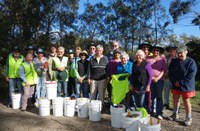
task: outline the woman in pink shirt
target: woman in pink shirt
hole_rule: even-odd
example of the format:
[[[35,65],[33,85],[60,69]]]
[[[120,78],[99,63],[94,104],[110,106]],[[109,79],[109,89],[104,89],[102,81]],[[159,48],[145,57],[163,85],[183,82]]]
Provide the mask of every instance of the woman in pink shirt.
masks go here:
[[[157,102],[156,105],[156,116],[159,118],[157,119],[162,119],[163,102],[162,98],[162,94],[164,83],[164,76],[166,69],[167,65],[165,57],[161,56],[161,52],[164,52],[164,48],[163,48],[159,46],[154,46],[153,45],[152,50],[153,55],[147,58],[147,63],[148,61],[151,65],[152,69],[152,81],[150,89],[151,91],[152,105],[154,104],[154,100],[155,98]],[[153,111],[154,106],[152,106],[152,110],[150,111]]]

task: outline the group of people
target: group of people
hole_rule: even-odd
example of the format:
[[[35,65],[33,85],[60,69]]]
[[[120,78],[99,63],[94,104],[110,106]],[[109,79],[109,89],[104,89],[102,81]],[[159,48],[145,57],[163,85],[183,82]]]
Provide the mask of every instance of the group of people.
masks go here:
[[[126,91],[126,101],[130,107],[135,103],[135,106],[146,108],[150,114],[156,113],[157,118],[162,119],[163,107],[169,108],[169,94],[171,89],[173,96],[173,115],[169,117],[174,121],[178,120],[178,113],[180,100],[179,99],[180,95],[182,97],[186,111],[185,125],[190,125],[192,122],[191,107],[190,98],[195,96],[195,75],[197,71],[196,65],[193,59],[187,56],[188,51],[186,46],[182,46],[178,47],[174,45],[171,45],[165,49],[159,46],[153,46],[147,43],[140,44],[135,53],[134,58],[132,58],[124,51],[120,50],[120,45],[119,41],[113,41],[112,46],[112,50],[105,56],[103,52],[105,48],[101,45],[96,45],[92,43],[88,47],[88,52],[78,47],[66,51],[67,55],[65,55],[65,48],[61,46],[57,48],[55,46],[50,47],[50,51],[47,55],[44,50],[40,48],[35,50],[32,45],[27,47],[27,54],[23,57],[21,49],[17,46],[13,47],[13,52],[8,56],[6,66],[6,79],[9,83],[9,101],[8,106],[11,106],[12,101],[11,99],[11,95],[15,90],[16,84],[18,88],[18,92],[22,92],[22,103],[21,110],[25,111],[29,102],[31,104],[34,97],[35,101],[35,105],[38,106],[38,98],[46,96],[45,85],[45,81],[57,81],[57,96],[67,97],[73,95],[77,98],[82,97],[93,99],[100,99],[104,105],[105,94],[106,88],[108,93],[108,97],[111,101],[113,96],[112,92],[114,90],[113,86],[124,86],[119,84],[115,85],[111,83],[113,76],[120,74],[128,74],[128,91]],[[164,51],[168,51],[168,55],[165,56]]]

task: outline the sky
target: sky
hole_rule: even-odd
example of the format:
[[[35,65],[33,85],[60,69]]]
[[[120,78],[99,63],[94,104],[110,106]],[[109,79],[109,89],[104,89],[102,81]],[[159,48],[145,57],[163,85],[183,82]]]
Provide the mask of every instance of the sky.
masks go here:
[[[180,18],[177,24],[174,24],[171,22],[168,27],[171,29],[173,29],[174,33],[172,34],[179,35],[177,36],[184,34],[188,35],[189,36],[194,35],[192,36],[200,37],[200,26],[195,26],[191,24],[191,22],[195,15],[195,13],[192,13],[192,14],[184,16]],[[82,13],[84,10],[84,3],[90,2],[91,4],[95,4],[99,2],[101,2],[105,4],[106,4],[108,0],[80,0],[80,6],[79,13]],[[168,11],[170,3],[173,0],[161,0],[161,3],[166,9]],[[192,8],[192,10],[197,12],[200,16],[200,1],[198,0],[197,1],[199,2],[195,5],[196,6]]]

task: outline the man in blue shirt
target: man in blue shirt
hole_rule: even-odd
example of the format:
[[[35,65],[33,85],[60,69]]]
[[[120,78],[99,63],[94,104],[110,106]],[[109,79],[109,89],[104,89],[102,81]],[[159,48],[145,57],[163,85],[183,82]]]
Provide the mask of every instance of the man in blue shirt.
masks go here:
[[[191,58],[187,56],[188,51],[186,46],[182,46],[177,49],[178,58],[177,58],[173,60],[172,61],[169,66],[169,78],[172,84],[173,103],[173,114],[171,117],[175,122],[178,118],[178,113],[177,108],[178,110],[178,105],[179,97],[182,96],[186,112],[186,118],[184,122],[185,125],[187,126],[191,125],[192,121],[192,118],[191,113],[192,109],[190,99],[191,98],[194,96],[195,96],[195,76],[197,72],[197,67],[195,61]]]

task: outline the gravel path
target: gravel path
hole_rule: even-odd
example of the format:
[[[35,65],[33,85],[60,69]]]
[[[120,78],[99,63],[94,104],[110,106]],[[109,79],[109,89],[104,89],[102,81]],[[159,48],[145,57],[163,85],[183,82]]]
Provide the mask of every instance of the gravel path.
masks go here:
[[[0,131],[63,131],[115,131],[120,131],[123,129],[116,129],[111,127],[111,123],[110,121],[111,119],[110,114],[102,114],[102,118],[100,122],[93,122],[91,121],[87,118],[78,118],[77,115],[74,117],[56,117],[52,116],[42,117],[38,115],[38,109],[36,108],[31,108],[26,111],[27,112],[22,112],[19,110],[15,110],[7,107],[1,103],[0,104]],[[183,123],[181,122],[178,123],[176,122],[169,121],[165,119],[161,121],[161,123],[162,131],[200,131],[200,112],[193,112],[193,124],[189,127],[183,126]],[[164,118],[171,115],[172,112],[168,110],[164,110]],[[183,121],[185,114],[183,110],[181,110],[181,112],[180,116]]]

